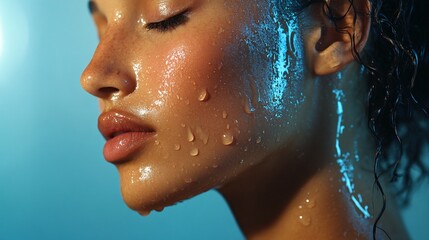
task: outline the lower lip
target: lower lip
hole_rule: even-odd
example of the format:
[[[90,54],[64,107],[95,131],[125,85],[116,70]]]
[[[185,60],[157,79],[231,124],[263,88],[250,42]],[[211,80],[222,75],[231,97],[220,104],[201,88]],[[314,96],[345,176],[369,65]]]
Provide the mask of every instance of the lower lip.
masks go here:
[[[127,132],[114,137],[107,141],[104,147],[103,153],[105,158],[108,162],[114,163],[121,162],[125,160],[133,153],[138,150],[147,142],[154,136],[155,132]]]

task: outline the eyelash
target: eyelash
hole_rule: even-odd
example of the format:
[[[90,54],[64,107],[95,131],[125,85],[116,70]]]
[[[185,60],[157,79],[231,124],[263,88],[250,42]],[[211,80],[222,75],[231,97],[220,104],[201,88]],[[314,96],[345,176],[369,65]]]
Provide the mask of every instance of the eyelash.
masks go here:
[[[160,32],[167,32],[175,29],[179,26],[186,23],[189,19],[187,15],[187,11],[185,11],[159,22],[149,23],[145,26],[147,30],[152,30],[154,29]]]

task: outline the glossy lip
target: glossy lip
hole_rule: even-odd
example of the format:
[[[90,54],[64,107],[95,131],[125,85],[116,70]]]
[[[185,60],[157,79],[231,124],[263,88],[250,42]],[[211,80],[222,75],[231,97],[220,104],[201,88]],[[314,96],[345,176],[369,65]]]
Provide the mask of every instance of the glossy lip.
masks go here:
[[[103,151],[104,156],[107,161],[113,163],[117,163],[125,161],[130,155],[142,147],[147,142],[151,140],[156,134],[155,130],[149,126],[143,123],[141,123],[137,117],[129,113],[117,111],[109,111],[101,114],[98,119],[98,126],[99,130],[106,140]]]

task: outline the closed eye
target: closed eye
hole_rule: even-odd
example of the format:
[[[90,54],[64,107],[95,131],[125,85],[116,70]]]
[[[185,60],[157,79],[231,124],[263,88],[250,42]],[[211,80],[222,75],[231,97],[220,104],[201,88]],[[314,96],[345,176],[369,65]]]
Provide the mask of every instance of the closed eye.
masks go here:
[[[185,11],[159,22],[148,23],[146,26],[147,31],[148,30],[156,30],[160,32],[167,32],[175,29],[179,26],[186,23],[189,19],[187,15],[188,11],[186,9]]]

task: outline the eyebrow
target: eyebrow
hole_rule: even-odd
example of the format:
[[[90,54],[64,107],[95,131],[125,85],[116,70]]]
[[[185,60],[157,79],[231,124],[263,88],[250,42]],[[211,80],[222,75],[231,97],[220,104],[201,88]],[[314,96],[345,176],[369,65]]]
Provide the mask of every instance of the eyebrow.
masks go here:
[[[88,8],[90,13],[93,14],[96,12],[99,12],[97,5],[94,1],[89,1],[88,4]]]

